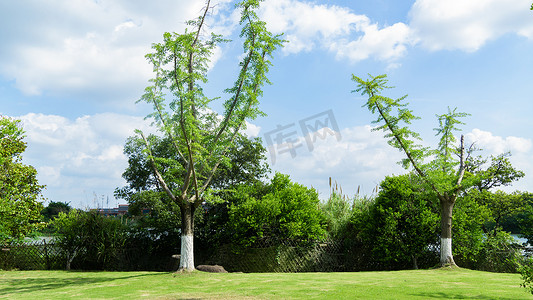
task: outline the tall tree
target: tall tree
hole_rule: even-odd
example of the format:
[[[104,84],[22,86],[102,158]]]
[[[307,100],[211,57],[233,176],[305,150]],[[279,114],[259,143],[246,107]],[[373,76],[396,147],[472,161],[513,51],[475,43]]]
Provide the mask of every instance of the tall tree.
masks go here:
[[[42,203],[38,200],[42,199],[41,192],[44,186],[38,184],[37,177],[37,171],[31,166],[22,164],[22,154],[26,148],[26,144],[23,140],[25,136],[19,120],[14,120],[7,117],[0,116],[0,242],[4,242],[23,238],[27,234],[39,226],[40,213],[43,208]]]
[[[457,125],[464,124],[457,119],[468,114],[458,112],[449,109],[447,114],[437,115],[439,126],[436,130],[440,139],[436,151],[416,144],[416,140],[420,140],[419,134],[409,129],[406,125],[419,118],[415,116],[403,101],[408,95],[395,99],[389,98],[381,95],[382,90],[388,88],[386,75],[372,76],[366,81],[352,74],[352,80],[357,83],[357,88],[354,92],[359,92],[363,95],[368,95],[368,99],[365,105],[373,114],[377,114],[377,119],[373,122],[380,125],[373,130],[381,130],[386,133],[385,137],[389,139],[388,143],[403,152],[407,157],[400,162],[406,168],[412,167],[420,177],[435,194],[440,203],[441,229],[441,246],[440,265],[455,265],[452,253],[452,220],[453,208],[459,193],[467,187],[473,185],[472,181],[464,183],[467,156],[465,152],[464,137],[461,136],[458,149],[456,145],[456,139],[453,132],[458,130]],[[432,158],[430,163],[425,163],[428,158]],[[458,161],[454,154],[458,156]]]
[[[143,140],[157,183],[172,202],[179,206],[181,217],[181,251],[180,270],[194,270],[193,245],[194,224],[193,219],[195,210],[204,200],[209,191],[209,187],[218,167],[229,163],[227,153],[240,131],[244,129],[246,119],[252,119],[263,114],[258,108],[259,98],[262,94],[262,88],[265,83],[270,83],[266,76],[270,66],[272,54],[283,42],[279,35],[273,35],[267,30],[264,22],[259,19],[255,11],[259,8],[260,0],[243,0],[235,6],[241,10],[240,23],[244,49],[239,73],[233,87],[225,90],[230,96],[224,103],[224,113],[221,118],[208,105],[215,99],[210,99],[203,94],[201,83],[207,83],[208,62],[217,44],[225,41],[220,35],[204,36],[206,17],[211,8],[208,0],[203,13],[198,19],[188,22],[189,28],[183,34],[164,33],[164,42],[152,45],[154,52],[145,56],[153,66],[155,75],[141,100],[153,105],[154,111],[149,117],[153,118],[159,131],[169,139],[173,150],[173,158],[158,158],[152,150],[151,142],[141,131],[137,132]],[[162,165],[172,166],[162,169]]]
[[[213,245],[224,237],[232,234],[225,230],[228,219],[228,212],[230,204],[234,201],[233,195],[237,186],[242,185],[259,190],[266,185],[261,181],[266,178],[270,171],[267,161],[266,150],[258,137],[252,139],[240,134],[236,138],[234,143],[229,149],[227,155],[230,161],[230,165],[220,165],[211,181],[211,187],[214,196],[220,200],[207,203],[201,206],[206,210],[196,214],[195,223],[199,228],[195,229],[195,243],[200,242]],[[169,199],[161,188],[152,170],[149,157],[143,152],[144,141],[136,135],[127,139],[124,149],[124,153],[128,158],[128,166],[122,175],[127,182],[126,186],[115,189],[115,196],[128,201],[130,214],[140,217],[137,224],[158,235],[164,235],[171,246],[179,242],[173,237],[178,236],[181,222],[179,207]],[[174,157],[172,143],[167,137],[161,138],[151,135],[146,138],[151,141],[151,147],[153,155],[159,158],[166,158],[170,161]],[[159,163],[160,172],[165,173],[173,167],[169,164]],[[150,214],[145,214],[146,209],[150,210]]]

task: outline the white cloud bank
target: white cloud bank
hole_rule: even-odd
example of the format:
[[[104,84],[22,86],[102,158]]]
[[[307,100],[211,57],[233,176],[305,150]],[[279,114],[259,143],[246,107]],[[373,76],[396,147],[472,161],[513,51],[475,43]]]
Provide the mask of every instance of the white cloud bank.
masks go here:
[[[292,179],[302,184],[316,188],[319,192],[322,199],[326,198],[329,194],[329,177],[337,181],[342,188],[344,193],[352,197],[361,185],[361,193],[368,194],[388,175],[395,174],[402,174],[406,172],[397,162],[402,159],[402,153],[390,147],[381,132],[372,132],[372,127],[367,125],[344,129],[340,130],[340,141],[335,137],[333,129],[322,129],[320,136],[324,138],[316,138],[310,151],[303,136],[294,144],[302,144],[296,149],[294,157],[290,152],[283,153],[282,149],[287,149],[281,145],[273,145],[269,151],[270,157],[275,156],[275,163],[272,167],[273,170],[291,175]]]
[[[13,80],[16,87],[26,95],[41,95],[45,93],[57,96],[65,96],[86,99],[93,101],[121,104],[139,97],[153,72],[143,56],[150,51],[151,44],[162,40],[162,34],[166,31],[182,32],[185,27],[185,21],[197,17],[205,5],[204,1],[166,0],[153,2],[123,1],[92,1],[88,0],[64,1],[55,0],[47,1],[0,1],[0,17],[4,25],[0,29],[2,44],[0,51],[0,75],[8,80]],[[211,1],[219,7],[229,0]]]
[[[413,32],[413,37],[423,46],[431,50],[452,50],[456,49],[471,52],[477,50],[489,41],[494,40],[506,34],[515,34],[533,40],[533,20],[530,9],[531,1],[525,0],[417,0],[411,8],[409,25]]]
[[[474,129],[465,135],[465,142],[470,143],[475,142],[475,145],[483,150],[482,152],[484,156],[494,155],[495,156],[503,153],[510,152],[511,154],[510,161],[516,169],[524,171],[526,176],[511,186],[503,189],[509,191],[519,190],[524,191],[533,191],[533,183],[531,179],[533,176],[533,163],[531,159],[533,156],[533,139],[513,136],[502,137],[494,135],[493,133],[479,129]]]
[[[282,51],[288,54],[311,51],[317,48],[326,49],[334,54],[340,59],[347,59],[353,62],[360,61],[371,57],[383,60],[393,60],[403,56],[410,41],[410,31],[408,26],[401,22],[388,26],[380,27],[378,23],[373,23],[367,16],[354,13],[347,8],[333,5],[317,4],[309,2],[294,0],[268,0],[262,8],[261,15],[266,20],[268,28],[275,33],[285,33],[285,37],[289,42]]]
[[[122,105],[138,98],[152,73],[143,55],[149,52],[151,43],[160,40],[164,31],[183,31],[184,21],[196,17],[201,11],[205,1],[165,0],[147,3],[134,1],[91,1],[87,0],[67,1],[52,0],[44,1],[25,1],[0,1],[0,9],[2,45],[0,49],[0,76],[13,81],[16,87],[27,95],[49,94]],[[398,22],[392,25],[380,24],[346,7],[299,0],[265,0],[260,13],[274,33],[285,32],[285,38],[290,41],[283,50],[288,55],[320,49],[327,50],[339,59],[354,62],[370,59],[386,61],[391,69],[397,67],[410,48],[420,46],[430,50],[455,49],[474,52],[488,42],[509,33],[533,39],[533,19],[529,10],[530,0],[417,0],[413,5],[405,22]],[[211,29],[230,35],[234,30],[238,15],[233,12],[226,16],[230,0],[220,0],[212,16]],[[215,60],[223,54],[217,49]]]
[[[419,45],[430,50],[460,50],[470,52],[477,50],[489,41],[494,40],[506,34],[513,34],[533,39],[533,19],[529,10],[530,0],[450,0],[446,1],[436,0],[417,0],[410,9],[407,23],[400,22],[390,25],[381,25],[372,21],[365,15],[356,13],[347,8],[334,5],[319,4],[315,2],[294,0],[267,0],[262,10],[262,16],[267,22],[269,29],[276,33],[285,33],[285,37],[289,42],[283,50],[287,54],[312,51],[317,48],[326,49],[341,59],[356,62],[371,58],[388,62],[391,68],[398,66],[397,60],[407,54],[409,48]]]
[[[125,185],[121,175],[127,166],[127,159],[123,153],[123,148],[126,138],[134,134],[134,129],[141,129],[149,132],[148,123],[141,118],[107,113],[81,117],[73,121],[60,116],[31,113],[17,118],[22,120],[27,137],[28,148],[24,156],[25,161],[37,168],[39,182],[48,186],[44,194],[51,201],[71,202],[71,206],[78,207],[92,206],[93,194],[105,195],[113,199],[113,192],[115,188]]]

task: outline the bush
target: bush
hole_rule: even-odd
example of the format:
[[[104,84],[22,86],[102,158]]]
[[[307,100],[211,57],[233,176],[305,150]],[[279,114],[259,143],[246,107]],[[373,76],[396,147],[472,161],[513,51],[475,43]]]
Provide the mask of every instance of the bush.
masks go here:
[[[65,254],[66,268],[70,269],[72,263],[78,268],[92,270],[115,270],[119,268],[119,257],[126,241],[126,228],[119,219],[105,217],[95,212],[85,212],[77,210],[72,210],[67,214],[60,212],[58,217],[51,222],[57,231],[57,242]]]
[[[523,287],[533,294],[533,259],[530,258],[521,268],[520,270],[522,277],[524,281],[521,285]]]
[[[350,218],[352,215],[352,206],[349,199],[346,199],[346,197],[334,191],[330,196],[327,202],[321,206],[322,211],[323,211],[326,218],[327,226],[327,231],[330,237],[337,239],[342,239],[347,237],[348,235],[347,229],[349,224]]]
[[[436,263],[436,246],[438,239],[438,223],[439,217],[432,207],[430,202],[426,201],[427,196],[414,179],[408,175],[387,177],[380,185],[381,190],[375,200],[359,203],[354,206],[353,215],[351,221],[353,227],[352,229],[364,254],[369,265],[364,267],[365,270],[372,269],[383,269],[387,270],[411,268],[428,267]]]
[[[316,191],[290,181],[289,176],[277,173],[272,180],[267,194],[260,199],[244,195],[242,203],[231,205],[229,213],[229,225],[233,233],[233,242],[248,248],[261,239],[280,240],[288,239],[306,241],[317,239],[324,237],[326,232],[325,217],[319,206],[320,202]]]
[[[501,217],[506,206],[504,201],[498,202],[502,205],[496,205],[494,200],[511,199],[517,194],[507,196],[500,192],[493,194],[486,191],[482,192],[473,190],[466,195],[457,199],[454,215],[453,231],[454,243],[454,250],[456,263],[462,267],[484,271],[499,272],[509,272],[516,273],[524,259],[520,251],[519,246],[514,239],[509,233],[504,231],[498,225],[498,221]]]

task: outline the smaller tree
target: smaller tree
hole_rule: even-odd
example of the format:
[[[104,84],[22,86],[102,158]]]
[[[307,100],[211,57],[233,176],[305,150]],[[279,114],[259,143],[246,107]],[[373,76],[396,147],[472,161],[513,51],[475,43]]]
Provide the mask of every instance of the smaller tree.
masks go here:
[[[371,245],[373,258],[381,263],[383,269],[393,269],[406,268],[409,264],[417,270],[419,266],[419,259],[425,256],[434,256],[435,252],[431,253],[438,243],[438,228],[439,218],[436,207],[426,200],[426,196],[422,185],[417,182],[416,176],[411,175],[387,176],[380,185],[380,192],[366,214],[360,214],[358,218],[353,219],[354,227],[358,234],[362,238],[362,242]]]
[[[58,216],[60,212],[67,213],[72,209],[69,204],[70,203],[62,202],[56,202],[52,201],[41,212],[41,214],[47,222]]]
[[[324,237],[326,232],[325,216],[320,209],[320,202],[316,190],[291,182],[288,175],[276,173],[267,189],[268,193],[260,199],[251,196],[245,189],[240,191],[240,196],[243,201],[230,207],[229,216],[229,223],[234,234],[234,241],[244,246],[250,246],[263,239],[278,241],[288,240],[305,241],[314,240]]]
[[[21,239],[29,233],[36,229],[41,227],[40,220],[40,213],[43,208],[41,201],[42,199],[41,192],[45,186],[38,183],[36,168],[22,163],[22,154],[26,148],[26,144],[23,140],[25,136],[19,120],[14,120],[7,117],[0,116],[0,243]]]

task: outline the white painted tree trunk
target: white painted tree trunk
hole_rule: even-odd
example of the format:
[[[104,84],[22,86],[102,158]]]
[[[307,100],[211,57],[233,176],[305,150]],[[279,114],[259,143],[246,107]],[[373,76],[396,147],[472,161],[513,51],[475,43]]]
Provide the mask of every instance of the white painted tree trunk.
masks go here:
[[[440,266],[456,266],[453,258],[452,249],[452,218],[453,208],[455,203],[455,199],[451,199],[443,197],[440,197],[441,215],[441,237]]]
[[[454,261],[452,253],[452,238],[441,238],[441,258],[440,256],[441,265],[454,264],[455,264]]]
[[[182,270],[191,271],[195,270],[194,261],[194,252],[193,241],[194,239],[192,234],[186,234],[181,236],[181,253],[180,264],[179,269]]]

